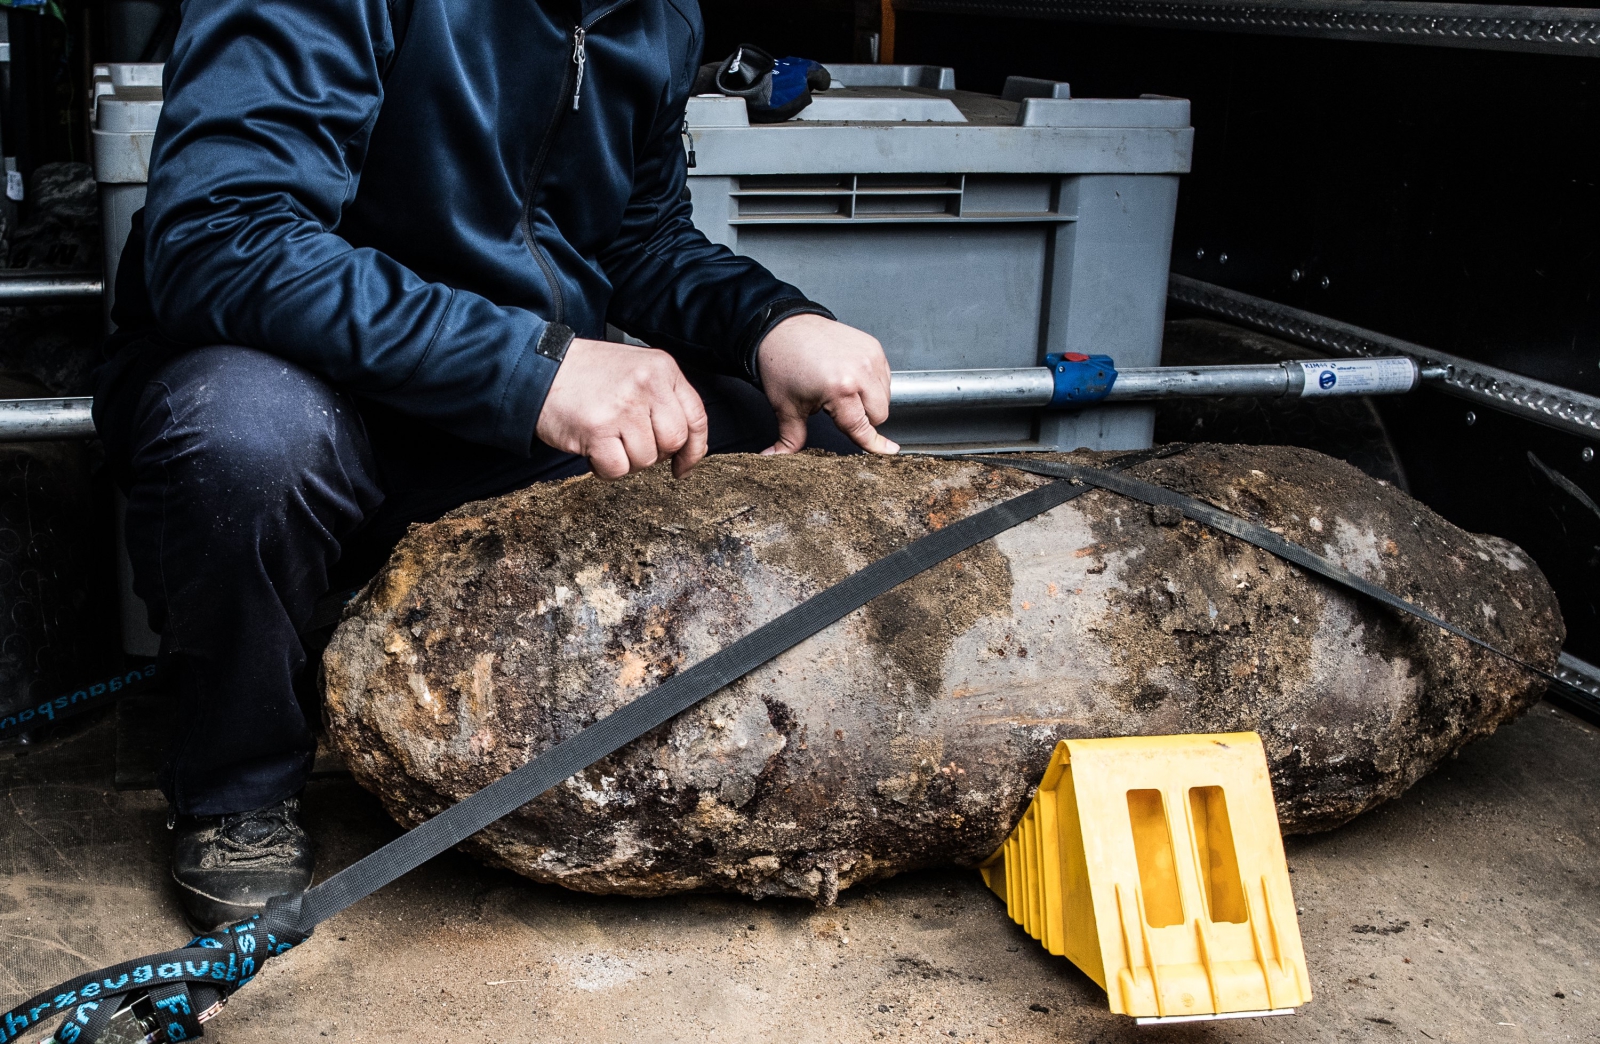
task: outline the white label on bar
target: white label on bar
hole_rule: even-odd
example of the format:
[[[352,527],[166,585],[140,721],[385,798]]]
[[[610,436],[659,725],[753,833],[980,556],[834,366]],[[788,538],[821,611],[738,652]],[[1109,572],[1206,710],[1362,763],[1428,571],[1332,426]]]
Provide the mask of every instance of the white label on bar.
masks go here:
[[[1301,363],[1305,376],[1301,397],[1400,393],[1411,390],[1415,382],[1416,366],[1412,360],[1405,358],[1306,361]]]
[[[21,201],[24,197],[24,186],[22,175],[17,171],[6,171],[6,197],[14,201]]]

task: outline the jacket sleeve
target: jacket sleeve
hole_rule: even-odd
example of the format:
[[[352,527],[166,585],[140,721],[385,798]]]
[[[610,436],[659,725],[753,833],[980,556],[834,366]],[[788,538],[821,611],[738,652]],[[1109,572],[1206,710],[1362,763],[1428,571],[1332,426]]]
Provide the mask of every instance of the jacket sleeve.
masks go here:
[[[711,242],[693,225],[687,183],[687,163],[681,135],[688,94],[676,91],[647,149],[636,163],[634,189],[618,237],[600,259],[614,290],[607,320],[631,335],[673,354],[682,364],[759,382],[755,353],[766,333],[788,316],[807,313],[834,317],[826,308],[807,299],[801,290],[776,278],[757,262]]]
[[[304,366],[345,390],[376,400],[464,438],[526,455],[531,451],[537,418],[558,364],[557,358],[572,334],[526,310],[498,306],[481,296],[426,281],[379,251],[354,248],[336,233],[343,208],[355,195],[367,142],[383,99],[382,73],[395,48],[386,0],[188,0],[172,58],[165,67],[165,101],[153,149],[146,210],[148,287],[158,329],[170,339],[193,345],[224,343],[260,348]]]

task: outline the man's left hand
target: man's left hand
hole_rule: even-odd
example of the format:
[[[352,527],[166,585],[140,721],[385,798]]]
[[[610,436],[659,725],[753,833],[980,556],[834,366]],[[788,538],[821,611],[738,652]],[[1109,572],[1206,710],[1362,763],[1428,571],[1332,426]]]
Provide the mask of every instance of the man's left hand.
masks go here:
[[[883,454],[897,453],[900,446],[878,433],[875,426],[886,421],[889,412],[890,370],[879,341],[867,333],[815,314],[801,314],[785,319],[769,332],[758,348],[757,361],[764,390],[778,418],[778,439],[764,454],[794,453],[805,447],[808,417],[819,411],[826,411],[844,433],[866,451]]]

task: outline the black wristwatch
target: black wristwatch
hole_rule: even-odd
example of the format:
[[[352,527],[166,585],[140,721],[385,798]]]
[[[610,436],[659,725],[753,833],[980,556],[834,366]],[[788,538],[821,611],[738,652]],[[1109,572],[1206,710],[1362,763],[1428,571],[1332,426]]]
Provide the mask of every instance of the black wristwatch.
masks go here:
[[[565,355],[575,337],[575,332],[565,325],[557,322],[549,322],[535,346],[536,353],[559,364],[563,361]]]

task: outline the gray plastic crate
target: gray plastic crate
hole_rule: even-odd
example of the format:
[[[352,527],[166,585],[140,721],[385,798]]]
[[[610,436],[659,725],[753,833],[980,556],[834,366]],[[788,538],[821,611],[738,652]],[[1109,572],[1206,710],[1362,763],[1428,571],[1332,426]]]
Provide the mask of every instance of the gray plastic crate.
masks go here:
[[[1052,352],[1106,353],[1123,366],[1158,366],[1178,180],[1189,169],[1193,137],[1187,100],[1149,96],[1138,99],[1072,99],[1067,84],[1013,77],[1000,97],[955,90],[952,70],[914,66],[833,66],[835,83],[792,123],[751,126],[742,101],[712,95],[691,99],[685,137],[695,159],[689,179],[696,224],[712,239],[757,259],[850,322],[881,338],[894,370],[1028,366]],[[1109,406],[1076,413],[1012,410],[910,413],[893,419],[887,429],[905,445],[1133,448],[1150,445],[1154,414],[1149,406]]]

